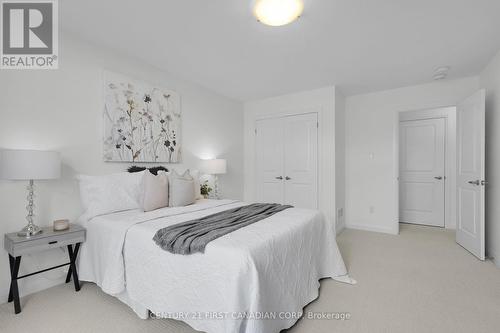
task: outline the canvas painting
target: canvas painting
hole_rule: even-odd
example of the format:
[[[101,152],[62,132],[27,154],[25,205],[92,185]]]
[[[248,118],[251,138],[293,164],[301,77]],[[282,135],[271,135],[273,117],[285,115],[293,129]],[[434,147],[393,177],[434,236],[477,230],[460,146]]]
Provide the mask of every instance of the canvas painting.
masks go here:
[[[178,94],[170,90],[158,87],[134,80],[118,74],[106,73],[105,78],[104,140],[104,160],[120,162],[150,162],[177,163],[181,161],[181,115],[180,98]]]

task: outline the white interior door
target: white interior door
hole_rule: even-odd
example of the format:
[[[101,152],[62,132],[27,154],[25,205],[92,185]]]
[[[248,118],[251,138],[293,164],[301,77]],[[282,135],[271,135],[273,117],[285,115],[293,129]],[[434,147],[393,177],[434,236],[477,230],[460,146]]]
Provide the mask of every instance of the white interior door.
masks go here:
[[[431,119],[406,121],[400,122],[400,188],[399,192],[400,222],[445,227],[445,128],[446,124],[444,118]]]
[[[284,202],[296,207],[317,209],[317,195],[318,141],[318,121],[316,113],[286,117],[284,119],[284,155],[285,159],[284,166]]]
[[[318,205],[318,140],[317,113],[307,114],[260,120],[256,122],[256,199],[261,202],[268,202],[290,204],[296,207],[317,209]]]
[[[485,113],[485,91],[481,90],[466,100],[457,107],[457,209],[457,220],[456,241],[481,260],[485,260],[485,219],[484,215],[485,207]]]
[[[283,166],[284,160],[284,150],[283,121],[280,119],[265,119],[256,122],[256,172],[257,180],[256,189],[257,200],[261,202],[278,203],[283,203],[284,189],[283,176],[284,170]]]

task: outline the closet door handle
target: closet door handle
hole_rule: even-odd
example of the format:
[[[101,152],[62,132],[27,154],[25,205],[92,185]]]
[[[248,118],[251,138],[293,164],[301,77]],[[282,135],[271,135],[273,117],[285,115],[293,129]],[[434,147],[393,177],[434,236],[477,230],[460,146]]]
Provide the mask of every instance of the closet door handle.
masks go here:
[[[291,178],[287,176],[286,175],[285,180],[291,180]]]
[[[277,176],[279,177],[275,177],[275,179],[282,180],[283,180],[283,177],[281,176]]]

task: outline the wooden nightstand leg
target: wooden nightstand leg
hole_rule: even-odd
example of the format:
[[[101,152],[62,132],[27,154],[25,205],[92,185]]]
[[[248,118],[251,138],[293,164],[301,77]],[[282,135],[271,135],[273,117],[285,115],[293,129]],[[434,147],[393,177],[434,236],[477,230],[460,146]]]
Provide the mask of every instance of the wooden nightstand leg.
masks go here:
[[[75,263],[76,266],[76,261],[79,249],[81,243],[77,243],[75,246],[75,249],[73,254]],[[66,278],[65,283],[67,283],[71,281],[72,273],[72,268],[70,264]],[[68,252],[71,262],[71,254],[69,253],[69,249],[68,247]]]
[[[9,302],[14,301],[14,305],[15,313],[17,314],[21,312],[21,309],[19,295],[17,279],[21,260],[21,256],[15,257],[15,258],[9,255],[9,259],[11,263],[11,285],[9,295]]]
[[[76,260],[78,253],[80,245],[78,242],[75,246],[74,252],[72,246],[73,245],[68,245],[68,252],[70,260],[70,266],[66,280],[66,282],[69,282],[68,276],[69,277],[71,272],[71,274],[74,282],[75,290],[78,291],[80,290],[80,286],[76,267]]]
[[[11,276],[13,271],[14,265],[15,260],[14,257],[9,254],[9,260]],[[12,302],[13,298],[12,287],[12,279],[11,281],[9,290],[8,301],[9,303]]]
[[[69,283],[71,280],[72,271],[71,266],[70,266],[68,270],[68,272],[66,278],[65,283]]]

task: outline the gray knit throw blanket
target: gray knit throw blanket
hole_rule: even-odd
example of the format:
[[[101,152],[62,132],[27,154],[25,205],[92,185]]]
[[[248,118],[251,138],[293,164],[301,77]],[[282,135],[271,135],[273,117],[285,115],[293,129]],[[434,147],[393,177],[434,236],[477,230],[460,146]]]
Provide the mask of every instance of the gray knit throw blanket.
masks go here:
[[[157,231],[153,239],[158,246],[171,253],[187,255],[199,252],[203,253],[207,244],[212,241],[229,233],[269,217],[284,210],[293,207],[288,205],[256,203],[231,209],[210,215],[194,220],[184,222],[163,228]]]

